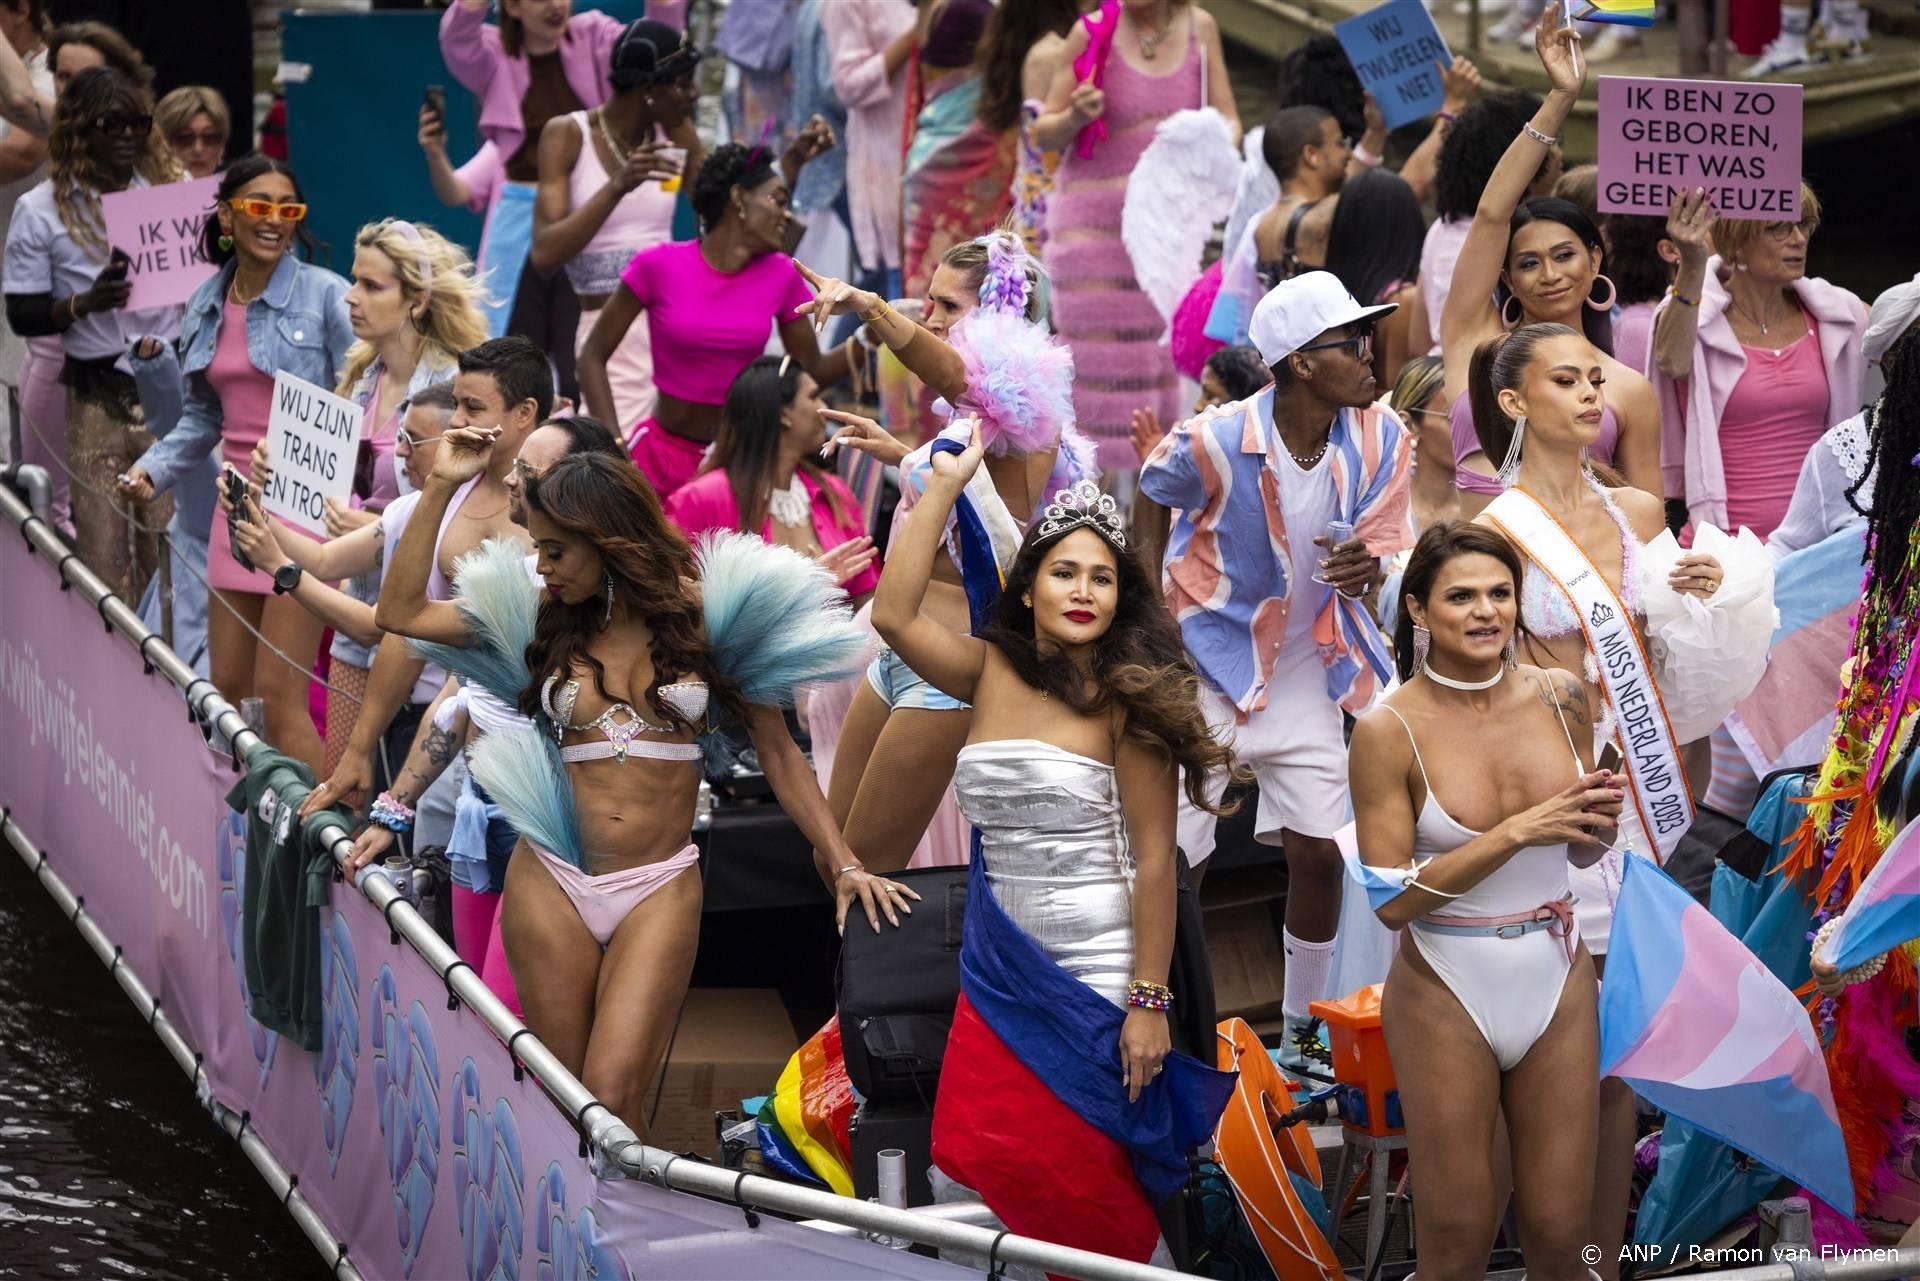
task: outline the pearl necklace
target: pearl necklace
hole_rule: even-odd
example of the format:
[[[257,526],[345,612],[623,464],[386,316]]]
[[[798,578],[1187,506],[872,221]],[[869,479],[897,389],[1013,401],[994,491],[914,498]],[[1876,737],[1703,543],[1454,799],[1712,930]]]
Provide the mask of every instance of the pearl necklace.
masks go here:
[[[1468,692],[1486,690],[1498,684],[1504,677],[1506,668],[1502,665],[1491,677],[1481,681],[1464,681],[1445,676],[1428,664],[1423,667],[1424,674],[1436,683],[1451,689]]]
[[[787,526],[798,526],[807,523],[810,511],[810,497],[797,471],[785,489],[773,489],[768,496],[768,511],[774,521]]]

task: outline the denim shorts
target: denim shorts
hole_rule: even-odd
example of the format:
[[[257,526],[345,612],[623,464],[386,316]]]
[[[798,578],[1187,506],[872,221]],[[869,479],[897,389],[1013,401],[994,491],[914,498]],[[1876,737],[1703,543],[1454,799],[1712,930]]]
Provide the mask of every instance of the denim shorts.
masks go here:
[[[892,709],[908,708],[943,711],[970,710],[970,705],[955,699],[926,682],[889,648],[882,647],[867,670],[867,681]]]

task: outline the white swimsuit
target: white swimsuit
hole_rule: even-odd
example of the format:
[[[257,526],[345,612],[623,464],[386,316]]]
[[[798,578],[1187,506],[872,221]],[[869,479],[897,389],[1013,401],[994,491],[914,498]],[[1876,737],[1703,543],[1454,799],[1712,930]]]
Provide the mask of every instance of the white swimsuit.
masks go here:
[[[1579,937],[1572,932],[1567,844],[1523,849],[1441,910],[1411,923],[1419,951],[1473,1020],[1504,1072],[1515,1068],[1548,1027],[1558,1006]],[[1427,793],[1416,822],[1413,851],[1416,862],[1440,858],[1482,834],[1455,821],[1437,800],[1410,726],[1391,705],[1383,704],[1407,730]],[[1531,925],[1447,927],[1448,918],[1509,918],[1544,911],[1550,919]],[[1568,743],[1577,774],[1583,772],[1569,732]]]

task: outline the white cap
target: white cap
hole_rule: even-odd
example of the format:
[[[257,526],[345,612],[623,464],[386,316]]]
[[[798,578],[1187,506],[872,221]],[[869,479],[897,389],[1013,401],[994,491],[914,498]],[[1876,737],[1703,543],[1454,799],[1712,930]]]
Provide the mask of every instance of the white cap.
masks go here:
[[[1311,271],[1291,278],[1275,286],[1255,305],[1249,326],[1249,338],[1269,367],[1309,344],[1324,333],[1360,321],[1370,320],[1396,310],[1397,303],[1362,307],[1336,275],[1326,271]]]
[[[1920,317],[1920,273],[1912,280],[1889,288],[1876,299],[1870,311],[1868,324],[1861,341],[1862,352],[1868,362],[1863,390],[1866,400],[1877,400],[1885,389],[1884,372],[1880,366],[1881,359]]]

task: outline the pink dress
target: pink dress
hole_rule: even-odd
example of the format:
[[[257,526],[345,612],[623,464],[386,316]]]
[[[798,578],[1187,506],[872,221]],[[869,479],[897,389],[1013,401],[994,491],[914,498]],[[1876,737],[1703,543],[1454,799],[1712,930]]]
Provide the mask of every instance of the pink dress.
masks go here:
[[[248,354],[246,310],[226,301],[215,349],[204,376],[222,405],[221,455],[223,464],[231,465],[244,476],[251,475],[251,457],[255,447],[265,437],[271,408],[272,378],[254,367]],[[225,514],[216,506],[209,538],[209,583],[214,589],[266,595],[272,593],[272,576],[243,568],[232,556]]]
[[[1159,343],[1166,325],[1150,297],[1140,288],[1121,236],[1121,215],[1127,179],[1161,121],[1176,111],[1203,106],[1203,51],[1198,38],[1190,33],[1184,59],[1166,75],[1147,75],[1130,66],[1116,48],[1109,53],[1104,78],[1106,138],[1095,145],[1090,159],[1081,157],[1077,139],[1064,150],[1049,199],[1045,262],[1053,280],[1053,317],[1056,330],[1073,351],[1075,366],[1075,408],[1078,429],[1095,443],[1101,470],[1131,472],[1140,465],[1128,435],[1132,412],[1145,406],[1154,409],[1163,423],[1183,418],[1179,384],[1169,349]]]
[[[726,471],[717,468],[700,475],[674,492],[665,505],[666,514],[692,541],[711,530],[739,531],[739,509]],[[831,474],[818,478],[804,469],[796,469],[809,496],[813,530],[823,552],[863,535],[862,510],[842,480]],[[851,597],[872,592],[877,585],[879,570],[875,564],[841,585]],[[770,517],[759,532],[764,541],[774,542]],[[836,520],[829,493],[837,499],[845,520]]]
[[[1720,450],[1725,479],[1728,531],[1746,526],[1763,539],[1770,535],[1784,517],[1805,457],[1826,431],[1830,394],[1816,320],[1808,315],[1808,333],[1778,352],[1743,345],[1747,367],[1730,394],[1719,424]]]

